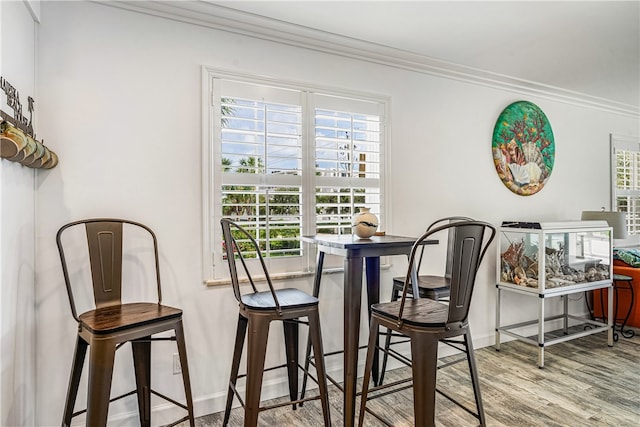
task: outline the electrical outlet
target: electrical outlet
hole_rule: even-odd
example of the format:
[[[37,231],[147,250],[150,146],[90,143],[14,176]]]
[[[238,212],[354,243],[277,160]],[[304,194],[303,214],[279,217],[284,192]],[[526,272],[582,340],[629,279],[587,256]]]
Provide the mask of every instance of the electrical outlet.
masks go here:
[[[173,356],[173,373],[174,375],[178,374],[181,374],[181,365],[179,355],[178,353],[174,353]]]

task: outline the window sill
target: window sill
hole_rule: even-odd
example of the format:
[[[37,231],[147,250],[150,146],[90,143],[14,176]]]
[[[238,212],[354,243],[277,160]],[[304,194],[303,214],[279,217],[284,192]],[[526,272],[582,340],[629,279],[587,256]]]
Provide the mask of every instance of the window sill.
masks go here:
[[[311,271],[300,271],[298,272],[291,272],[272,274],[270,276],[272,281],[280,281],[314,276],[315,272]],[[213,279],[205,280],[204,284],[211,287],[231,285],[231,280],[228,278],[223,278],[219,279]],[[330,274],[343,273],[345,269],[341,268],[325,268],[322,272],[323,275]],[[255,283],[266,282],[265,276],[255,276],[253,278]],[[390,269],[391,265],[389,264],[384,264],[380,266],[381,270]],[[239,280],[241,285],[250,283],[246,277]]]

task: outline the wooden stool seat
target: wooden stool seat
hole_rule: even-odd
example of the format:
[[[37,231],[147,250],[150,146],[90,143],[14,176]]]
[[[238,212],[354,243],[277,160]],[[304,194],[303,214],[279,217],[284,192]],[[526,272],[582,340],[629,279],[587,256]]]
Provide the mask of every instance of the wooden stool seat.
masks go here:
[[[418,275],[418,289],[420,293],[420,297],[436,300],[440,300],[448,298],[450,294],[450,279],[442,276],[428,275]],[[392,296],[391,300],[394,301],[398,299],[404,285],[404,277],[394,277],[393,280]]]
[[[372,312],[389,319],[398,321],[402,318],[402,322],[408,325],[419,326],[427,325],[432,328],[442,328],[446,326],[448,318],[448,305],[440,303],[434,304],[434,300],[422,298],[418,299],[414,299],[406,300],[403,310],[402,317],[400,317],[400,313],[402,305],[402,301],[396,301],[385,303],[372,305]]]
[[[154,303],[130,303],[117,306],[111,306],[89,311],[82,314],[79,317],[82,326],[85,327],[94,334],[107,334],[138,327],[148,324],[176,318],[182,316],[182,310]]]

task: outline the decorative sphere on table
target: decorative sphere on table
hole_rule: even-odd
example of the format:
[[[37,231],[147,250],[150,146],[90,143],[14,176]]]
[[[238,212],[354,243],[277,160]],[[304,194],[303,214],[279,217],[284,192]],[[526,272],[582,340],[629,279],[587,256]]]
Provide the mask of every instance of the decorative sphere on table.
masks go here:
[[[370,212],[370,208],[360,208],[360,212],[354,215],[352,221],[352,228],[353,232],[357,237],[362,238],[368,238],[374,235],[378,227],[378,218],[374,214]]]

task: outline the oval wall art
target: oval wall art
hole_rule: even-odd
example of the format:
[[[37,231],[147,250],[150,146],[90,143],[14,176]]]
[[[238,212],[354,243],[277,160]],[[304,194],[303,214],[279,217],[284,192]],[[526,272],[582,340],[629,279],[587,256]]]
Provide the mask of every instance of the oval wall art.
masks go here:
[[[535,194],[544,187],[553,169],[555,154],[555,145],[551,126],[546,116],[540,108],[531,102],[519,101],[511,104],[504,109],[497,120],[493,133],[492,150],[495,167],[500,178],[505,186],[514,193],[524,196]]]

